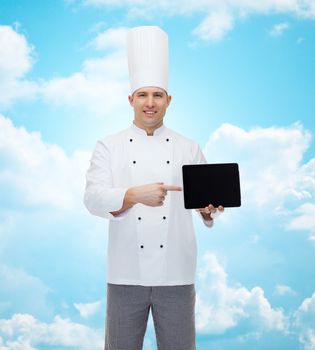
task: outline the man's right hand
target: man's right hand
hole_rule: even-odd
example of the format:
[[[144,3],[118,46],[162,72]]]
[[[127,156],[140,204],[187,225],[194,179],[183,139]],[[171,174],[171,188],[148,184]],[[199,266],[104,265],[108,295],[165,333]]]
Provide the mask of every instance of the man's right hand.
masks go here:
[[[145,205],[154,207],[158,206],[162,206],[168,191],[182,191],[182,187],[170,185],[165,185],[160,182],[159,183],[155,183],[138,186],[129,188],[126,192],[125,195],[122,208],[116,211],[111,212],[112,215],[117,216],[124,212],[126,210],[130,208],[137,203],[141,203]]]
[[[126,194],[127,198],[126,199],[130,201],[133,205],[137,203],[141,203],[145,205],[154,207],[158,206],[162,206],[168,191],[182,191],[182,187],[171,185],[166,185],[161,182],[149,184],[133,187],[128,190]]]

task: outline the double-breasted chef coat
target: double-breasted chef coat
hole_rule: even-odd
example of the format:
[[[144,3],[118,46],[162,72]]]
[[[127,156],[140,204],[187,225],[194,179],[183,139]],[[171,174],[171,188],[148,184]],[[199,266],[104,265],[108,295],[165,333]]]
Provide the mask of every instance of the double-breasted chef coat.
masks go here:
[[[152,286],[193,284],[195,280],[196,260],[196,243],[191,210],[184,209],[183,191],[169,191],[162,206],[156,207],[145,206],[139,203],[128,209],[118,216],[114,217],[110,212],[118,210],[122,207],[125,193],[130,187],[159,182],[169,185],[183,186],[182,175],[182,164],[197,164],[206,162],[201,150],[197,143],[177,133],[163,125],[154,131],[153,136],[148,136],[146,131],[133,124],[127,129],[98,141],[90,162],[86,177],[86,188],[84,200],[86,207],[92,214],[109,219],[108,258],[107,279],[109,283],[118,284]],[[212,221],[207,221],[199,214],[206,226],[212,227]]]

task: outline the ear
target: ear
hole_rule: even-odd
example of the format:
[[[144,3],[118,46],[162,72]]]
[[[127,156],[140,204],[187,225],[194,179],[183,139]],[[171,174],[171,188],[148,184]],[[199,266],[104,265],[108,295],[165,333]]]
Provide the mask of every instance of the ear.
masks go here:
[[[129,95],[128,98],[128,100],[131,106],[133,106],[133,95]]]
[[[171,94],[170,96],[169,94],[167,97],[167,108],[171,102],[172,98]]]

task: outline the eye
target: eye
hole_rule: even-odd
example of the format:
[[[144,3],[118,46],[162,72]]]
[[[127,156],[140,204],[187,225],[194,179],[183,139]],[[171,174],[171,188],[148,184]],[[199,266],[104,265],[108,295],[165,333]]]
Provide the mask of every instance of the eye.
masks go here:
[[[163,96],[164,95],[160,93],[156,93],[155,92],[154,97],[162,98]]]

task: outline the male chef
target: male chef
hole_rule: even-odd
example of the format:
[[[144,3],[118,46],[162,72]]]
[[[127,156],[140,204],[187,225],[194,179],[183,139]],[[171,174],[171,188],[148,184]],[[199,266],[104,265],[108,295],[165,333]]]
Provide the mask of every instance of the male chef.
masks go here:
[[[129,101],[134,111],[134,120],[127,129],[98,141],[92,157],[86,177],[85,205],[92,214],[109,219],[106,329],[105,350],[141,350],[150,310],[153,318],[158,350],[195,350],[195,296],[196,244],[191,211],[184,208],[182,185],[182,164],[204,164],[206,161],[198,144],[166,127],[163,122],[164,115],[171,101],[171,97],[168,93],[168,38],[166,33],[157,26],[144,26],[131,29],[127,38],[129,71],[131,90]],[[210,204],[206,208],[196,209],[206,226],[211,227],[213,223],[212,214],[225,210],[222,206],[215,208]]]

